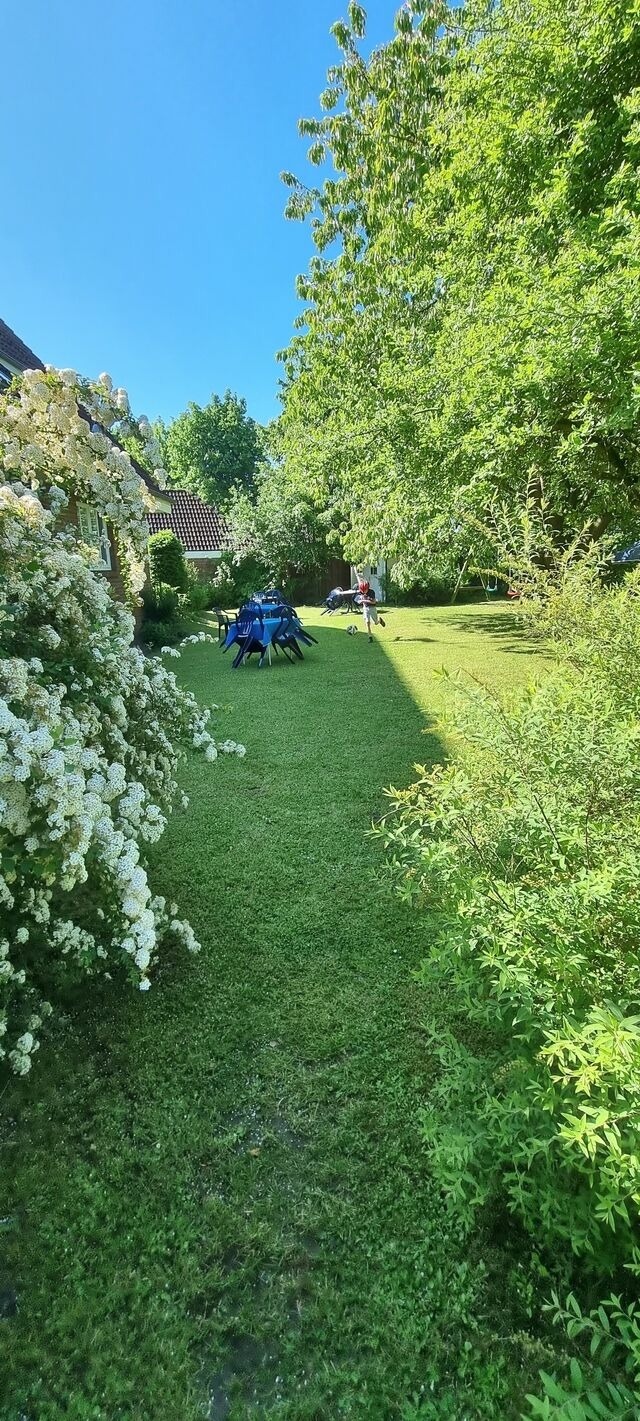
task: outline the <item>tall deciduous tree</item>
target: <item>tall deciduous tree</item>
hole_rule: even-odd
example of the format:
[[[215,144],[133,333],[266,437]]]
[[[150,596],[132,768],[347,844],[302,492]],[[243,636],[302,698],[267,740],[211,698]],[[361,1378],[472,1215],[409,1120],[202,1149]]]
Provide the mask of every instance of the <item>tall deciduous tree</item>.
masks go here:
[[[411,575],[430,562],[435,549],[467,538],[465,516],[485,518],[495,500],[510,508],[527,498],[546,508],[561,543],[582,527],[636,532],[640,516],[640,231],[639,214],[640,138],[640,32],[634,0],[477,0],[459,10],[442,1],[409,0],[397,16],[395,37],[366,61],[359,49],[366,21],[361,5],[350,4],[349,22],[333,26],[343,59],[330,73],[321,119],[302,122],[312,164],[331,158],[334,172],[316,189],[284,175],[292,190],[288,215],[311,218],[318,253],[298,287],[306,307],[284,361],[282,436],[290,473],[341,521],[352,556],[383,548]]]
[[[264,466],[258,475],[253,497],[239,487],[233,491],[228,508],[235,544],[264,567],[270,580],[282,586],[291,574],[300,575],[321,570],[328,560],[327,530],[312,499],[289,481],[282,466]]]
[[[252,486],[262,454],[262,430],[247,413],[246,401],[228,389],[222,398],[214,394],[205,407],[193,403],[168,426],[159,433],[170,481],[174,486],[189,489],[211,504],[224,503],[233,484],[239,484],[246,489]]]
[[[335,547],[338,541],[335,529],[300,481],[290,475],[289,466],[283,457],[277,421],[264,430],[265,459],[256,475],[254,486],[250,491],[237,484],[232,490],[226,509],[233,531],[235,545],[264,569],[268,579],[279,585],[284,585],[292,577],[318,572],[325,566],[330,555],[330,545]]]

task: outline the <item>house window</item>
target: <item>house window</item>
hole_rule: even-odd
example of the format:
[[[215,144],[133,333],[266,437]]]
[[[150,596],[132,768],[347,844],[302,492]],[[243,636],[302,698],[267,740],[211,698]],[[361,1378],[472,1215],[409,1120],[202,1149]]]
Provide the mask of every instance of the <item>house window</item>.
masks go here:
[[[111,569],[111,551],[108,531],[105,523],[96,510],[87,505],[82,504],[78,506],[78,523],[82,541],[95,551],[96,559],[92,566],[94,570],[106,571]]]
[[[0,364],[0,391],[7,388],[13,378],[11,372],[4,365]]]

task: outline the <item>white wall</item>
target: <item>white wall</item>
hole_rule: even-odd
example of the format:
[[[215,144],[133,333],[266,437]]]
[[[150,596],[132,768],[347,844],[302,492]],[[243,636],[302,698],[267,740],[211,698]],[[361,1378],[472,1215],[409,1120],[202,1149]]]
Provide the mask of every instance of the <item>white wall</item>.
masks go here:
[[[358,580],[360,572],[364,574],[364,578],[369,582],[373,590],[378,601],[383,600],[383,579],[386,573],[386,563],[381,559],[376,562],[364,564],[358,568],[351,566],[351,585],[355,586]]]

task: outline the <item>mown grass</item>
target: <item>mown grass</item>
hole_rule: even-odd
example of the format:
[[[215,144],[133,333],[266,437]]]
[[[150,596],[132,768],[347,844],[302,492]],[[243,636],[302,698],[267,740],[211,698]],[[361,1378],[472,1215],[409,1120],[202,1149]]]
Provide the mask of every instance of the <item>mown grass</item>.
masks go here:
[[[382,785],[409,782],[412,765],[444,754],[433,723],[449,692],[433,669],[462,666],[496,686],[512,685],[529,675],[534,660],[504,607],[392,610],[376,644],[345,636],[346,619],[308,614],[321,639],[302,665],[235,671],[215,648],[188,650],[178,671],[204,702],[219,702],[218,730],[247,744],[246,760],[191,761],[185,776],[191,810],[174,821],[155,855],[155,885],[181,902],[205,948],[200,958],[165,965],[148,996],[121,995],[113,987],[72,999],[64,1026],[27,1082],[9,1081],[3,1097],[3,1193],[0,1289],[3,1421],[235,1421],[251,1417],[313,1421],[338,1418],[479,1421],[515,1418],[545,1353],[529,1332],[529,1301],[515,1245],[499,1219],[489,1217],[473,1235],[463,1238],[431,1179],[417,1124],[433,1070],[422,1031],[429,1005],[411,974],[424,953],[430,924],[386,893],[378,845],[365,837],[370,820],[384,808]]]

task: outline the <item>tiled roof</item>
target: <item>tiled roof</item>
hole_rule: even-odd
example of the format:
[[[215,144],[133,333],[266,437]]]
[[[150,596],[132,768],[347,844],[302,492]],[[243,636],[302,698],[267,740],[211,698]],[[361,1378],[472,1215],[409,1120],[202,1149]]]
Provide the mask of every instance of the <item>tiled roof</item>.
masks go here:
[[[44,364],[36,354],[21,340],[5,322],[0,319],[0,362],[4,359],[11,365],[20,369],[39,369],[44,370]]]
[[[196,495],[184,490],[168,489],[164,492],[171,499],[172,513],[151,513],[148,517],[150,533],[169,529],[175,533],[186,552],[211,553],[230,549],[233,545],[230,525],[215,507],[206,504]]]

